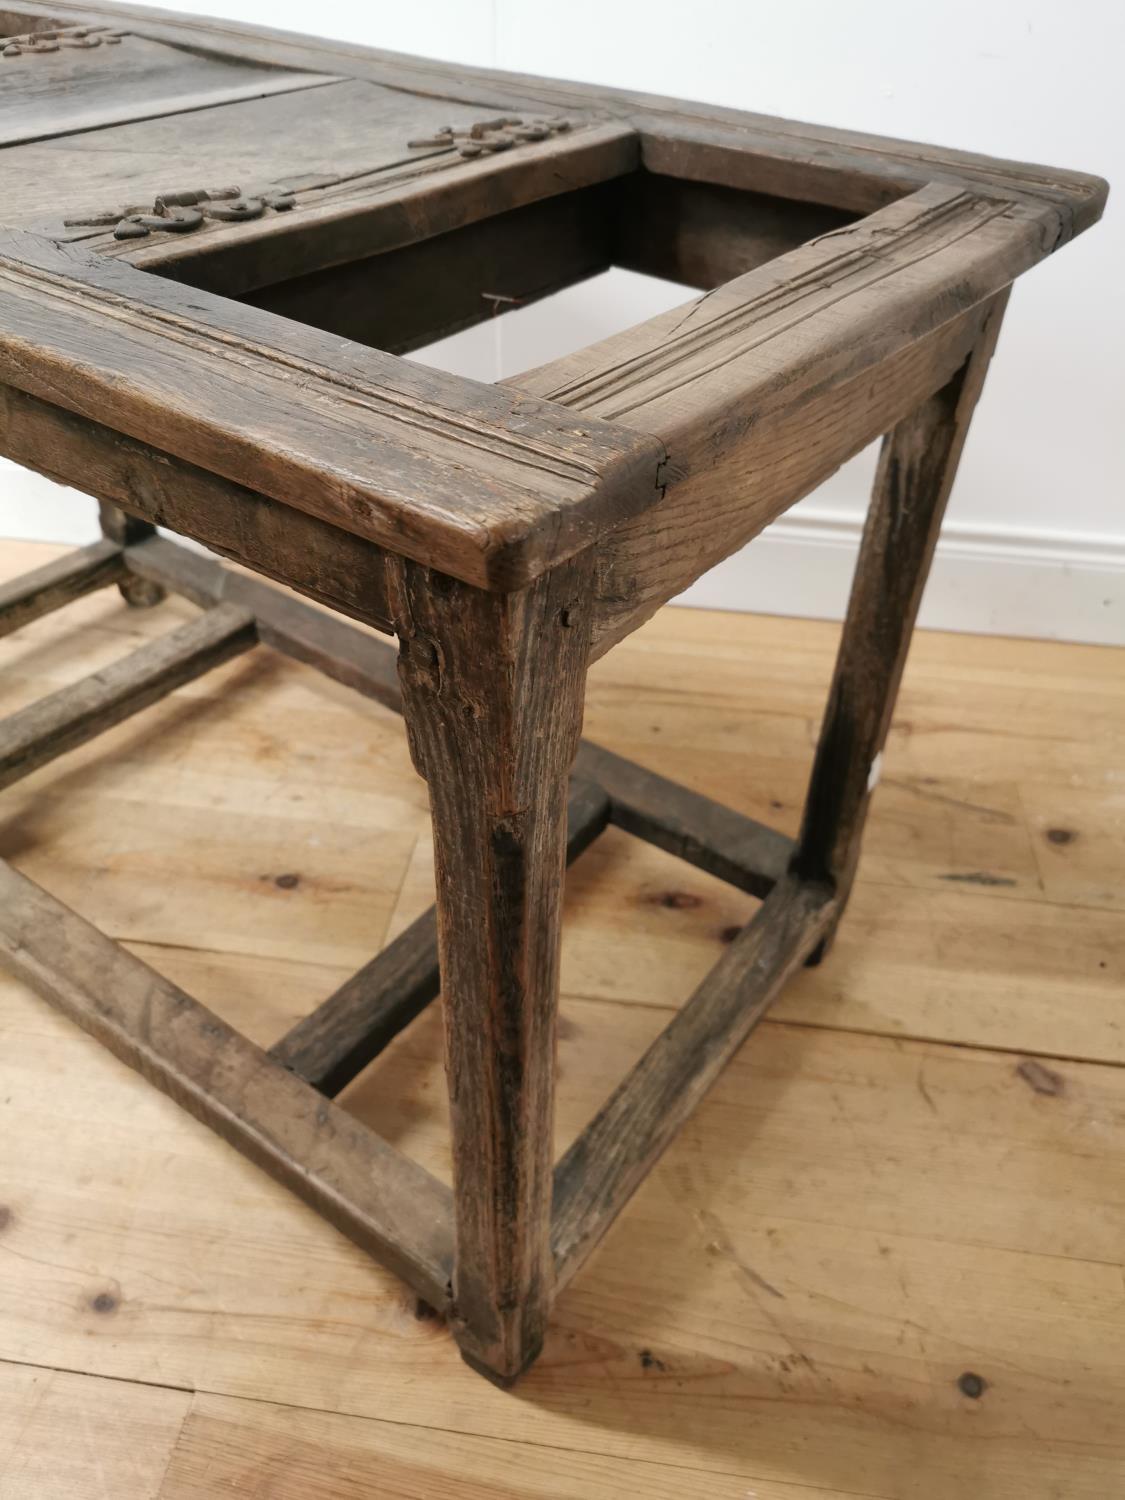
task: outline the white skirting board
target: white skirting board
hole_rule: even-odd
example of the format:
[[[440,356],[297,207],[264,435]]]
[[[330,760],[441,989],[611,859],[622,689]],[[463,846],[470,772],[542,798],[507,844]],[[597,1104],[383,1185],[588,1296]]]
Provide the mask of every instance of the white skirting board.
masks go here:
[[[921,610],[921,624],[930,628],[1125,646],[1125,539],[994,530],[949,522],[943,532]],[[741,553],[719,565],[678,598],[678,603],[700,607],[832,619],[843,618],[861,531],[860,520],[803,507],[774,524]],[[0,460],[0,536],[82,544],[99,535],[93,501]]]
[[[934,629],[1125,646],[1125,538],[1009,531],[949,523],[944,527],[921,608],[920,625]],[[677,599],[678,604],[721,610],[743,610],[792,616],[841,619],[845,611],[862,529],[862,520],[802,509],[778,521],[741,552],[718,565]]]
[[[0,458],[0,538],[86,545],[100,537],[96,504],[91,498],[30,471],[4,458]]]

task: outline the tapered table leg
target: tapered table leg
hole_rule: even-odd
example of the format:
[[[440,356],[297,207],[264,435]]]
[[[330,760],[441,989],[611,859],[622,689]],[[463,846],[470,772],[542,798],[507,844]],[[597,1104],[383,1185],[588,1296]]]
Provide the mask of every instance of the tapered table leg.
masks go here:
[[[854,878],[870,796],[879,778],[883,751],[921,598],[964,441],[996,342],[1007,296],[1004,292],[987,309],[973,353],[955,377],[894,428],[884,440],[808,794],[793,868],[805,878],[830,881],[841,899],[841,912]],[[819,961],[832,938],[830,934],[809,960]]]
[[[124,548],[133,545],[156,535],[156,526],[131,516],[114,504],[104,501],[99,503],[99,515],[102,534]],[[131,573],[127,573],[117,584],[121,595],[131,607],[146,608],[160,603],[165,597],[165,590],[160,585]]]
[[[404,709],[414,762],[429,784],[435,842],[438,925],[453,1145],[455,1220],[453,1328],[469,1361],[500,1379],[512,1378],[534,1358],[542,1344],[553,1283],[549,1247],[554,1079],[560,913],[565,864],[567,776],[579,742],[589,637],[590,584],[587,563],[567,563],[520,594],[488,594],[404,561],[391,563]]]

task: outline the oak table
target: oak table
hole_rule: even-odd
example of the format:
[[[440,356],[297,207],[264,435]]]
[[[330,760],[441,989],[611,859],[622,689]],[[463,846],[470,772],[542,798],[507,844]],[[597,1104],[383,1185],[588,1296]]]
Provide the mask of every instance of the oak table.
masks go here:
[[[675,101],[444,64],[128,5],[89,8],[65,1],[4,11],[0,61],[0,453],[98,498],[105,538],[0,590],[0,634],[110,583],[141,607],[174,590],[204,607],[197,620],[0,723],[0,788],[260,641],[404,712],[414,762],[430,787],[437,869],[437,906],[265,1052],[14,870],[0,863],[0,953],[45,996],[443,1309],[469,1363],[505,1381],[539,1352],[550,1306],[794,969],[823,955],[844,909],[914,620],[955,470],[1013,279],[1099,219],[1107,186],[1090,176]],[[880,435],[881,458],[800,835],[794,841],[580,739],[586,666]],[[611,822],[731,882],[763,903],[667,1029],[557,1164],[550,1147],[563,868]],[[672,278],[704,293],[675,310],[498,385],[481,384],[405,361],[403,353],[615,265]],[[334,1103],[334,1096],[438,993],[440,967],[453,1140],[452,1191]],[[365,631],[155,534],[161,525],[398,639],[398,659]]]

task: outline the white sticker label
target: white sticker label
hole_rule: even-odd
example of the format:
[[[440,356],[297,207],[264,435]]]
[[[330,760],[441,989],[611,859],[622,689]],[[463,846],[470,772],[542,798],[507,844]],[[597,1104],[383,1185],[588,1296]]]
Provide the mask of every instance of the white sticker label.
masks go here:
[[[868,794],[872,792],[878,784],[882,774],[883,758],[883,753],[881,750],[873,760],[871,764],[867,781],[867,788]]]

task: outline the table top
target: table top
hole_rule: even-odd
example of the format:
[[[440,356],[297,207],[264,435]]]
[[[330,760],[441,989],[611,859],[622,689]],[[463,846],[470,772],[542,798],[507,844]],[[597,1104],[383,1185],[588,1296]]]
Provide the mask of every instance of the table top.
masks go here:
[[[1101,216],[1107,185],[1088,175],[783,121],[760,115],[448,64],[128,5],[63,4],[20,6],[24,32],[0,44],[0,144],[6,169],[0,219],[0,381],[375,542],[490,588],[517,588],[606,533],[646,515],[763,424],[901,355],[983,302]],[[493,387],[413,364],[400,356],[411,348],[613,264],[673,275],[707,294],[624,334]]]

